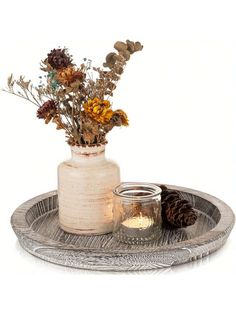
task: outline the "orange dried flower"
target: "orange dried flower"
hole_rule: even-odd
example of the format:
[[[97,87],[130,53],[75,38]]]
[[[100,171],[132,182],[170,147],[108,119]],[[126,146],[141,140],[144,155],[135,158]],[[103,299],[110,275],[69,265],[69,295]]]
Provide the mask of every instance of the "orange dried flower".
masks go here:
[[[69,85],[77,80],[82,81],[84,77],[84,74],[81,72],[77,70],[72,66],[70,66],[68,67],[57,71],[56,80],[60,83],[66,86],[70,86]]]
[[[86,113],[88,113],[89,116],[95,120],[100,123],[105,124],[109,122],[113,115],[113,111],[111,109],[111,105],[109,101],[107,100],[102,100],[96,97],[93,99],[89,99],[87,103],[83,104],[83,107]]]

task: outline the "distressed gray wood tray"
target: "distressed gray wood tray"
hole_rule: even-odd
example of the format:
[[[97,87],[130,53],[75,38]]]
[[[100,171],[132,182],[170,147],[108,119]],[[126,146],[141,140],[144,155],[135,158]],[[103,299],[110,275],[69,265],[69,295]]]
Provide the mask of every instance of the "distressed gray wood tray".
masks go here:
[[[123,271],[132,270],[143,270],[166,267],[188,262],[201,258],[219,249],[226,241],[233,227],[235,219],[233,212],[225,203],[213,196],[191,189],[174,186],[167,186],[171,189],[180,191],[183,197],[191,202],[198,215],[197,221],[194,225],[184,229],[163,229],[161,238],[155,242],[138,246],[123,244],[116,242],[110,234],[99,236],[80,236],[67,233],[59,228],[58,219],[58,212],[57,191],[53,191],[36,197],[24,203],[16,209],[11,218],[11,223],[22,247],[30,253],[42,259],[53,263],[82,269],[103,270]]]

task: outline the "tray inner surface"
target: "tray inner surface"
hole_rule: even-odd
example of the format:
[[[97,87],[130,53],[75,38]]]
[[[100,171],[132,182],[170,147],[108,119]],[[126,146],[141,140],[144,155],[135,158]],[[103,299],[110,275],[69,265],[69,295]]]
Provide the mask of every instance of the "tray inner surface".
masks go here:
[[[60,229],[58,219],[58,209],[57,194],[44,199],[33,206],[27,211],[26,218],[27,222],[35,232],[53,240],[61,244],[72,245],[79,249],[83,248],[94,249],[105,249],[109,250],[127,248],[130,250],[133,248],[137,249],[137,246],[128,245],[119,243],[113,239],[112,234],[96,236],[80,236],[67,233]],[[217,207],[213,205],[213,204],[202,198],[185,192],[181,192],[182,196],[190,201],[197,212],[198,217],[195,224],[186,228],[180,229],[171,229],[163,228],[161,237],[154,242],[142,245],[143,249],[146,247],[157,247],[169,245],[182,241],[188,240],[199,236],[207,232],[216,226],[220,218],[220,213]]]

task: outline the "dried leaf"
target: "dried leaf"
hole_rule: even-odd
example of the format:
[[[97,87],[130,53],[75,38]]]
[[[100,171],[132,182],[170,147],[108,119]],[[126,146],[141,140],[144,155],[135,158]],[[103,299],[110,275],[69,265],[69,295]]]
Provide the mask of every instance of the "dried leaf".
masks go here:
[[[14,84],[13,78],[13,74],[11,74],[8,78],[7,83],[8,87],[12,87]]]

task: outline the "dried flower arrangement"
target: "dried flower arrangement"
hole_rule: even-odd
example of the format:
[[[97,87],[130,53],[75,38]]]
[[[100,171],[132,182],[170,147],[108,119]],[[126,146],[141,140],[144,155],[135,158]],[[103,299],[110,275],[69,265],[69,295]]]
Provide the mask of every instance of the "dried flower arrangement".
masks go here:
[[[91,60],[84,59],[80,66],[75,65],[71,56],[66,48],[62,49],[60,48],[51,50],[47,57],[41,64],[41,70],[45,72],[46,83],[40,82],[39,86],[35,87],[31,81],[27,81],[22,75],[19,79],[14,79],[12,74],[8,79],[8,87],[5,91],[23,98],[33,103],[39,107],[37,111],[37,117],[44,120],[47,125],[51,121],[56,124],[58,130],[64,129],[66,134],[68,144],[74,146],[74,145],[81,146],[87,145],[91,146],[106,143],[106,134],[116,126],[128,126],[128,118],[125,112],[120,109],[113,111],[110,100],[127,62],[132,54],[138,51],[141,51],[143,47],[140,42],[135,42],[128,40],[125,42],[117,41],[114,46],[117,52],[112,52],[108,54],[102,68],[98,67],[92,67]],[[97,77],[93,79],[95,73]]]

